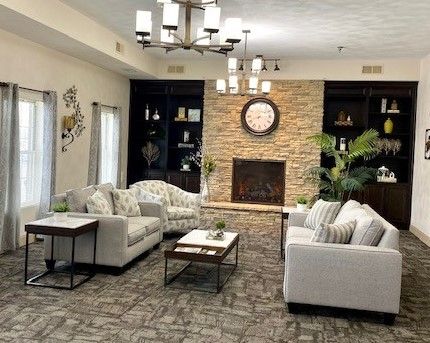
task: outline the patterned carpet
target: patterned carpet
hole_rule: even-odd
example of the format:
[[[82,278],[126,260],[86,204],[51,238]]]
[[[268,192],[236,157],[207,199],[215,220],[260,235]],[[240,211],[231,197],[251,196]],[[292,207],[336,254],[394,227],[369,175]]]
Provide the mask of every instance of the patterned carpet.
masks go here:
[[[344,311],[319,308],[307,308],[300,315],[290,315],[286,310],[282,294],[283,264],[279,257],[278,236],[241,233],[238,267],[220,294],[211,294],[195,291],[187,291],[163,286],[164,261],[162,257],[162,250],[173,238],[163,243],[160,250],[153,251],[120,276],[97,274],[94,279],[73,291],[65,291],[23,286],[23,249],[0,257],[0,342],[85,342],[89,341],[116,342],[341,342],[430,342],[430,249],[408,232],[401,232],[401,248],[404,258],[401,310],[394,326],[384,326],[379,315],[352,311]],[[42,244],[31,244],[32,261],[40,260],[31,266],[30,273],[42,267]]]

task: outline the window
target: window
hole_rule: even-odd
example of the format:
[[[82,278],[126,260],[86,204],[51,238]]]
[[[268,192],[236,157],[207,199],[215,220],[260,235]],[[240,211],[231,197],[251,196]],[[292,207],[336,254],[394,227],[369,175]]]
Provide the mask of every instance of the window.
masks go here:
[[[19,124],[20,146],[20,167],[21,189],[21,206],[29,206],[38,204],[40,200],[41,190],[42,162],[43,126],[43,103],[41,94],[20,90],[19,109]]]
[[[118,132],[115,132],[119,129],[116,123],[115,115],[112,109],[114,108],[102,106],[101,117],[100,153],[99,168],[99,183],[112,183],[116,188],[117,184],[118,162]]]

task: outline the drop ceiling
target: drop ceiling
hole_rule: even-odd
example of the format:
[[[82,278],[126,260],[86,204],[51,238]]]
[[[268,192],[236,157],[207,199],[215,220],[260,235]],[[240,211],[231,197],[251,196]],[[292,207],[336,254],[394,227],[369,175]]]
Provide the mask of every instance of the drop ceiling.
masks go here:
[[[363,58],[367,59],[423,57],[430,53],[430,0],[265,0],[219,0],[219,5],[222,9],[222,19],[229,17],[242,17],[245,26],[252,31],[249,40],[249,54],[264,53],[267,57],[319,59],[342,58]],[[156,36],[162,19],[162,10],[158,7],[155,0],[61,0],[67,5],[94,19],[131,42],[135,41],[135,10],[153,10],[154,36]],[[160,49],[148,49],[143,52],[169,58],[198,57],[198,53],[183,51],[172,52],[167,55]],[[193,16],[195,30],[203,23],[203,13],[196,12]],[[240,56],[243,50],[242,42],[231,55]],[[337,50],[337,46],[346,46],[341,56]]]

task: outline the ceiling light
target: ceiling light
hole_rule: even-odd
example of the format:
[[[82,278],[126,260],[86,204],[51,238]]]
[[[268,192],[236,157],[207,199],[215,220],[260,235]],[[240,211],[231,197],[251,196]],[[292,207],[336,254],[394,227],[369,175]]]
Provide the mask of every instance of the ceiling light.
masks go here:
[[[236,75],[230,75],[229,78],[229,88],[231,89],[238,88],[238,76]]]
[[[160,41],[166,43],[174,43],[174,37],[170,32],[169,30],[163,29],[163,27],[161,27],[160,34]]]
[[[218,93],[225,93],[226,89],[226,81],[223,79],[218,79],[216,83],[216,89]]]
[[[270,93],[271,89],[271,82],[269,81],[263,81],[262,84],[262,93],[267,95],[268,94]]]
[[[261,56],[257,56],[257,57],[253,59],[252,64],[252,72],[257,73],[259,73],[261,71],[262,67],[262,58]]]
[[[136,14],[136,35],[142,36],[146,36],[151,34],[152,29],[151,12],[149,11],[137,11]]]
[[[176,31],[178,27],[179,15],[179,4],[173,3],[164,3],[163,8],[163,28],[166,29]]]
[[[238,43],[241,41],[242,35],[242,19],[240,18],[227,18],[225,22],[226,37],[227,37],[226,41],[229,43]]]
[[[237,67],[237,58],[229,58],[228,61],[228,68],[229,72],[233,72],[236,71]]]
[[[278,60],[277,62],[276,60],[275,65],[274,71],[280,71],[280,69],[278,65]]]
[[[204,28],[198,28],[197,31],[197,36],[196,45],[209,46],[210,44],[210,39],[209,34],[204,31]]]
[[[256,90],[258,87],[258,77],[256,76],[251,76],[249,79],[249,89],[252,90]]]
[[[242,61],[239,68],[239,71],[243,71],[244,69],[244,65],[243,61]]]
[[[208,7],[205,9],[204,18],[204,31],[213,34],[211,33],[216,33],[219,31],[219,27],[221,8],[219,7]]]
[[[263,66],[261,70],[262,71],[267,71],[266,61],[264,60]]]

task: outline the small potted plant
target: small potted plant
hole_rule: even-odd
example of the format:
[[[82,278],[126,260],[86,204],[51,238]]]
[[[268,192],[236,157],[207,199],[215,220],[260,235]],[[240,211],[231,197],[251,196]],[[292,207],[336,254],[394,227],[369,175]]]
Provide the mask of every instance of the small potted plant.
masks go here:
[[[208,238],[211,239],[220,240],[224,239],[224,230],[226,226],[226,224],[224,220],[222,220],[215,223],[215,225],[216,229],[213,229],[209,231]]]
[[[185,156],[181,161],[182,170],[185,171],[189,171],[190,169],[190,163],[191,161],[189,156]]]
[[[307,208],[309,201],[305,196],[298,196],[296,202],[296,206],[298,210],[304,212]]]
[[[54,220],[59,221],[63,221],[67,220],[67,212],[71,211],[70,210],[68,204],[65,202],[59,202],[52,207],[52,211],[54,212]]]

